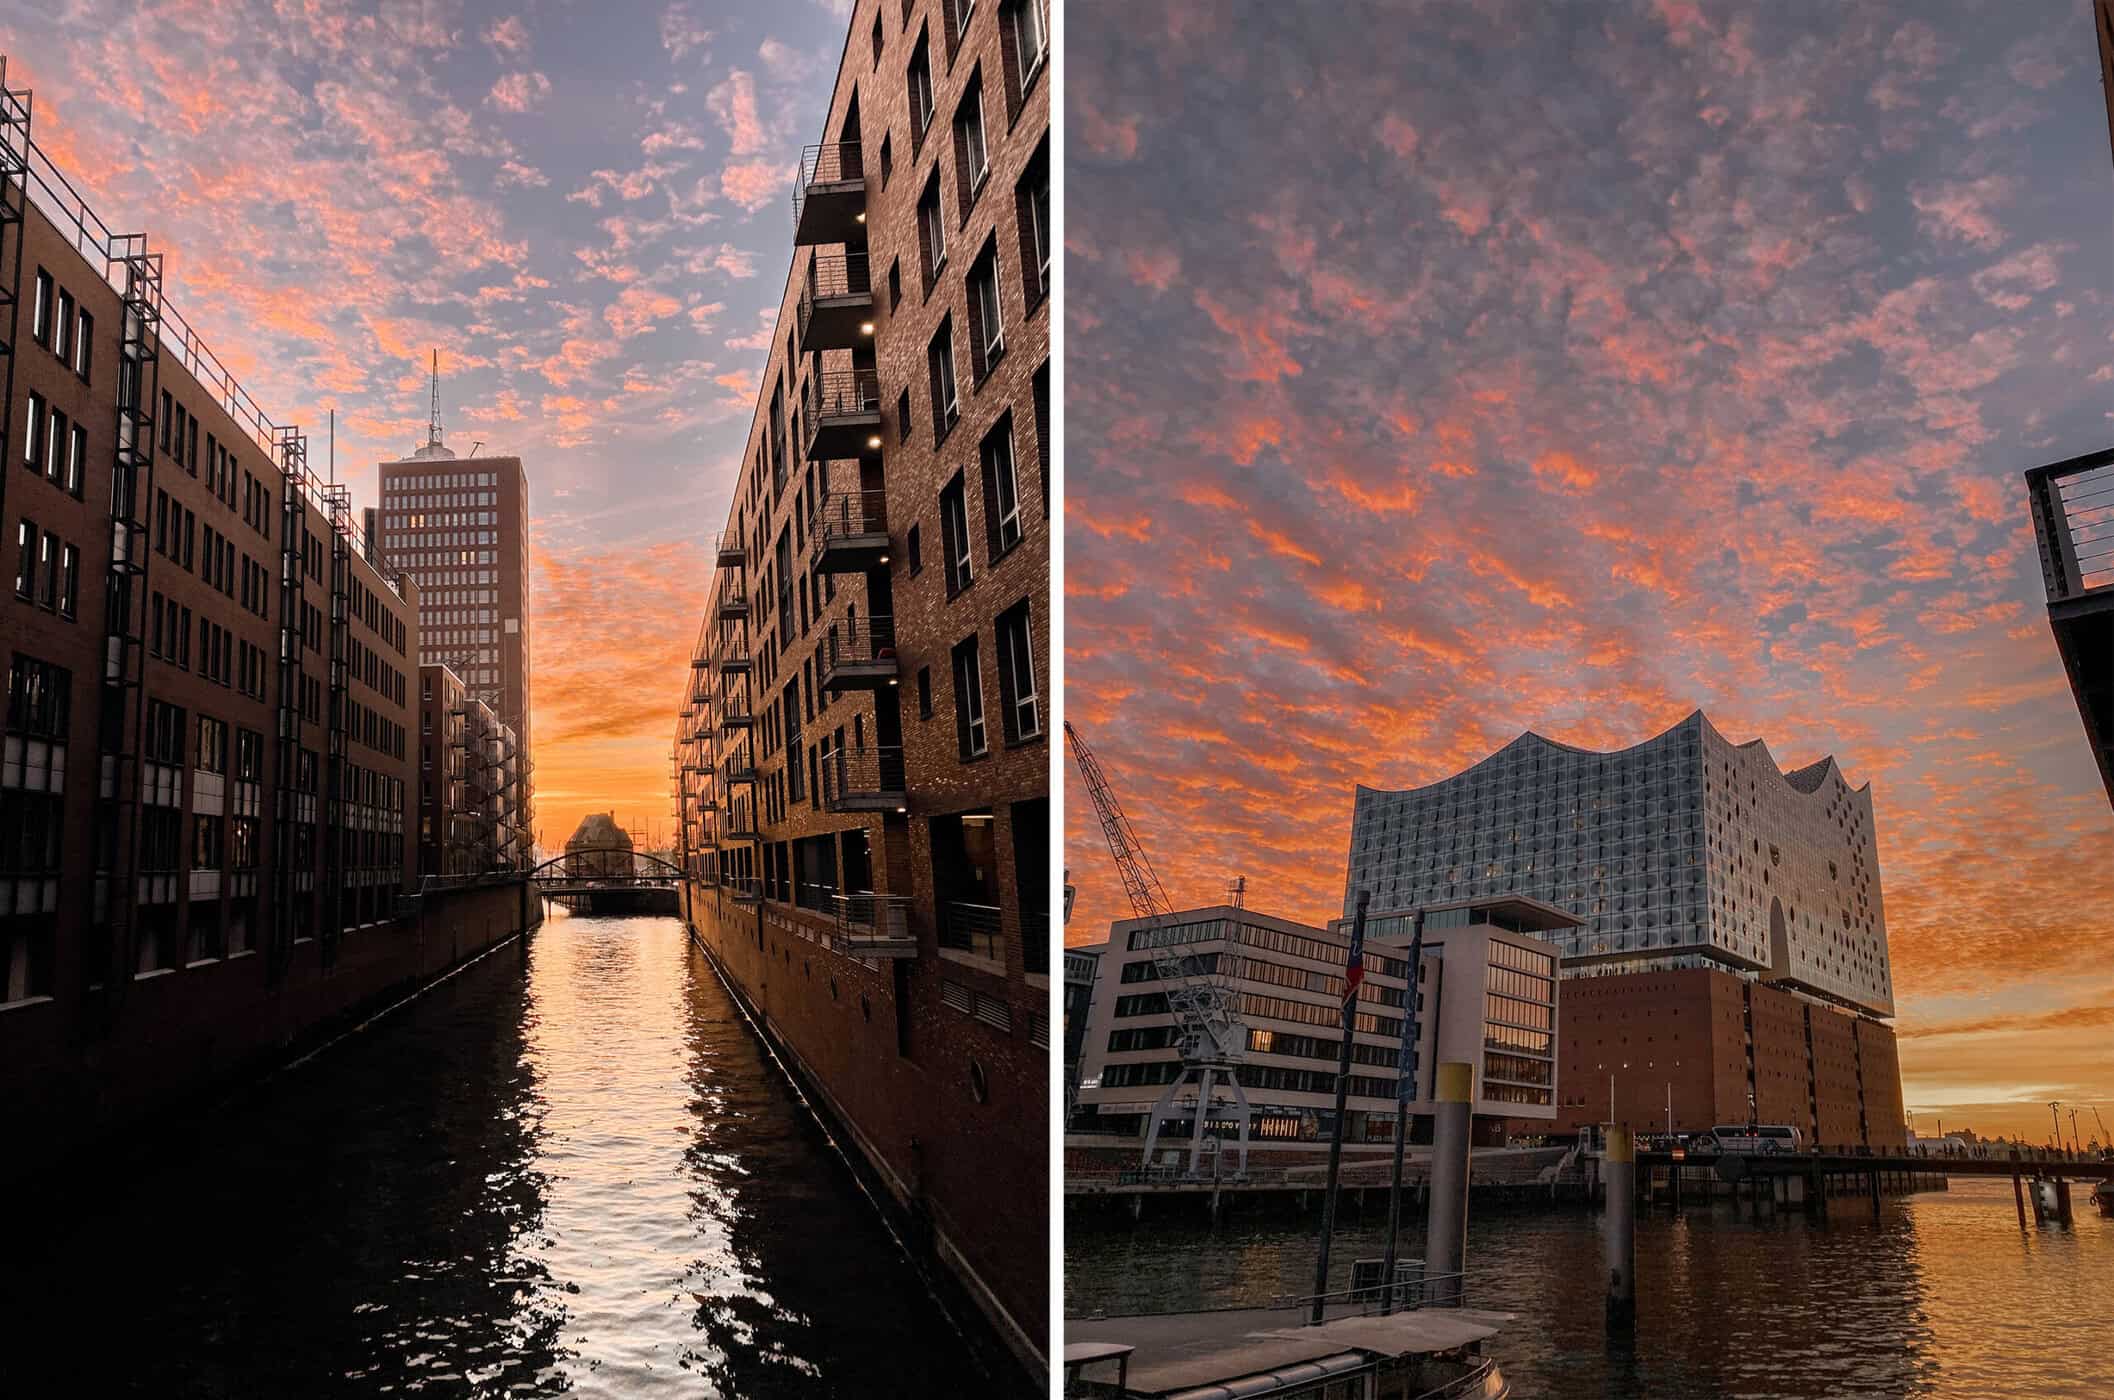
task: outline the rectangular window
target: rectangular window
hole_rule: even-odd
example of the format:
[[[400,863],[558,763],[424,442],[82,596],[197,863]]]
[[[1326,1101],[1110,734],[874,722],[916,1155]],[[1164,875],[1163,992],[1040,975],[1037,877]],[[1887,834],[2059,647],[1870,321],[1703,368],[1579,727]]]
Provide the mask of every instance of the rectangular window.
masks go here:
[[[1002,356],[1005,349],[995,236],[986,247],[970,270],[968,288],[974,368],[978,382],[982,381]]]
[[[92,352],[94,325],[94,317],[84,310],[78,314],[75,338],[73,367],[78,377],[88,383],[92,378]]]
[[[932,705],[930,675],[930,667],[920,667],[917,673],[916,682],[919,713],[919,718],[929,720],[932,716]]]
[[[25,424],[26,428],[24,465],[31,470],[42,470],[40,456],[45,440],[45,400],[37,393],[31,392],[27,399]]]
[[[907,73],[908,92],[913,138],[913,159],[930,124],[934,110],[929,50],[926,36],[921,33],[914,49]]]
[[[946,229],[941,207],[939,170],[935,168],[918,202],[918,226],[921,251],[924,262],[924,292],[929,295],[946,260]]]
[[[983,118],[980,75],[973,75],[958,103],[955,119],[955,132],[959,195],[965,217],[989,173],[988,152]]]
[[[55,534],[46,531],[41,536],[38,565],[41,581],[39,604],[48,611],[57,611],[59,586],[59,562],[60,540]]]
[[[941,320],[938,330],[928,348],[928,364],[935,428],[935,444],[942,440],[961,415],[952,349],[951,312]]]
[[[171,766],[180,766],[184,763],[185,713],[183,709],[158,700],[149,700],[146,758],[150,761]]]
[[[77,548],[71,544],[64,544],[61,550],[59,609],[61,614],[69,618],[76,617],[78,601],[79,559]]]
[[[922,570],[921,544],[921,533],[919,524],[913,523],[909,529],[907,538],[908,574],[915,578]]]
[[[989,553],[993,563],[1021,542],[1023,531],[1012,437],[1011,417],[1008,412],[983,440],[980,452]]]
[[[958,472],[939,495],[948,597],[953,597],[974,582],[966,510],[965,490],[962,475]]]
[[[201,714],[198,718],[197,766],[201,771],[223,775],[226,770],[227,746],[227,727],[222,721]]]
[[[39,344],[49,348],[50,342],[54,292],[54,285],[52,275],[40,267],[35,274],[32,331],[32,337]]]
[[[1033,380],[1033,391],[1038,464],[1041,488],[1043,518],[1047,520],[1050,514],[1050,440],[1051,436],[1050,399],[1050,364],[1046,361],[1036,370]]]
[[[1023,600],[996,619],[996,629],[1005,733],[1009,741],[1018,742],[1041,735],[1039,699],[1034,670],[1028,599]]]
[[[973,634],[954,648],[952,654],[959,751],[964,760],[978,757],[989,751],[983,709],[977,639]]]
[[[36,579],[36,552],[40,533],[32,520],[25,518],[18,523],[18,559],[15,582],[16,597],[29,601],[34,601]]]
[[[1047,0],[1015,0],[1005,15],[1005,28],[1013,54],[1017,94],[1027,90],[1045,60],[1048,46]]]
[[[57,312],[53,327],[52,351],[64,363],[70,363],[71,353],[71,339],[74,327],[75,303],[71,293],[61,289],[57,297]]]
[[[69,436],[65,469],[61,483],[64,489],[77,498],[81,497],[83,493],[87,452],[87,440],[86,429],[77,422],[72,426]]]
[[[1046,143],[1032,161],[1015,190],[1016,220],[1020,235],[1023,281],[1031,307],[1047,295],[1050,289],[1051,236],[1049,160]]]
[[[41,452],[47,478],[54,484],[60,483],[64,474],[64,459],[70,437],[68,417],[53,406],[47,410],[47,424],[46,441]]]

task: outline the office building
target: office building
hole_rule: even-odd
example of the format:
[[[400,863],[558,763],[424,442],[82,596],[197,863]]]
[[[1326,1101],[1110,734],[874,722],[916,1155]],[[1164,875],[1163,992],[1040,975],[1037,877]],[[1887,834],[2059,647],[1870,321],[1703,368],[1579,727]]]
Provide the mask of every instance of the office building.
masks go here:
[[[521,460],[514,456],[458,456],[443,443],[437,407],[424,444],[405,460],[381,463],[380,553],[390,566],[418,585],[421,601],[422,665],[444,665],[459,678],[469,696],[486,704],[513,733],[518,745],[520,820],[533,827],[532,638],[528,543],[528,485]]]
[[[1238,1138],[1241,1098],[1247,1101],[1251,1147],[1263,1155],[1308,1154],[1332,1136],[1350,922],[1317,928],[1226,904],[1176,913],[1163,922],[1133,919],[1112,924],[1082,1046],[1080,1088],[1068,1128],[1073,1143],[1114,1140],[1134,1155],[1157,1110],[1156,1156],[1184,1163],[1196,1116],[1194,1076],[1167,1102],[1163,1090],[1182,1078],[1174,1019],[1158,986],[1157,948],[1179,945],[1201,975],[1223,979],[1234,991],[1247,1038],[1236,1089],[1220,1084],[1213,1092],[1208,1131],[1227,1148]],[[1562,911],[1515,895],[1466,900],[1427,910],[1419,974],[1418,1080],[1411,1097],[1412,1141],[1428,1141],[1436,1067],[1443,1060],[1475,1066],[1473,1109],[1479,1142],[1500,1142],[1506,1131],[1542,1131],[1555,1118],[1557,955],[1552,939],[1576,923]],[[1409,912],[1370,915],[1352,1046],[1344,1135],[1348,1150],[1373,1150],[1392,1143],[1412,928]]]
[[[1074,1095],[1079,1083],[1080,1064],[1102,955],[1106,950],[1105,945],[1069,946],[1064,949],[1062,1019],[1064,1081],[1068,1096]]]
[[[418,843],[420,876],[458,877],[516,868],[528,862],[528,835],[520,820],[518,744],[512,731],[485,702],[469,694],[461,679],[444,664],[420,666],[419,805]]]
[[[1566,995],[1581,1021],[1568,1025],[1560,1125],[1602,1121],[1610,1102],[1606,1074],[1616,1074],[1616,1108],[1639,1125],[1664,1122],[1665,1053],[1622,1054],[1625,1007],[1636,1028],[1668,996],[1696,1023],[1678,1057],[1698,1087],[1675,1105],[1675,1119],[1704,1127],[1749,1117],[1748,1091],[1811,1135],[1857,1122],[1873,1142],[1900,1128],[1893,1032],[1882,1022],[1894,1009],[1869,785],[1852,789],[1831,757],[1786,772],[1759,740],[1734,746],[1698,711],[1658,737],[1608,754],[1557,744],[1529,732],[1464,773],[1412,791],[1357,790],[1348,889],[1371,889],[1382,905],[1407,906],[1513,891],[1574,912],[1579,926],[1554,936],[1567,978],[1613,979]],[[1735,1008],[1746,1032],[1728,1039],[1703,1029]],[[1842,1046],[1855,1062],[1847,1080],[1826,1059]],[[1657,1077],[1635,1079],[1633,1105],[1621,1098],[1625,1068]],[[1587,1025],[1610,1027],[1613,1042],[1595,1042]]]
[[[934,1254],[1032,1369],[1044,1366],[1047,1066],[1049,1050],[1050,325],[1050,48],[1043,0],[967,5],[945,0],[858,0],[818,143],[798,159],[789,269],[689,671],[682,679],[674,766],[689,920],[742,994],[768,1003],[773,1025],[899,1205],[929,1230]]]

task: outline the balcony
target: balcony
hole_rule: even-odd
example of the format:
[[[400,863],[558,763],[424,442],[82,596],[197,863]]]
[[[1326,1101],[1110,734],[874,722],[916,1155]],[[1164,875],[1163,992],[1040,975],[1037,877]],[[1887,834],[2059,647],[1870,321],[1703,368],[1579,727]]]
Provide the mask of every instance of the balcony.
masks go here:
[[[730,531],[721,533],[716,540],[715,557],[717,566],[722,569],[740,569],[745,567],[746,553],[738,533]]]
[[[880,387],[877,372],[865,369],[818,371],[809,376],[802,400],[803,450],[806,459],[825,461],[853,458],[881,447]]]
[[[729,892],[737,903],[746,904],[756,904],[762,900],[761,878],[753,876],[723,876],[720,882],[721,886]]]
[[[795,243],[803,245],[843,243],[862,238],[866,205],[862,150],[858,142],[836,142],[807,146],[802,152],[795,194]]]
[[[722,621],[746,621],[749,616],[749,601],[738,575],[722,573],[715,604],[715,616]]]
[[[836,939],[846,951],[861,956],[892,957],[916,957],[919,944],[909,925],[909,900],[905,896],[869,894],[834,895]]]
[[[820,660],[819,684],[828,689],[877,691],[899,684],[899,671],[892,617],[872,617],[858,620],[840,619],[832,621],[822,647],[818,649]]]
[[[746,699],[729,696],[723,703],[718,727],[722,734],[746,730],[753,727],[754,719]]]
[[[2114,447],[2028,471],[2026,481],[2047,598],[2047,616],[2096,765],[2110,801],[2114,803]]]
[[[837,491],[825,493],[816,505],[812,523],[812,559],[822,572],[836,574],[864,572],[888,564],[891,550],[884,491]]]
[[[877,812],[898,813],[907,811],[907,790],[904,753],[902,746],[857,746],[837,749],[823,754],[819,772],[825,809],[833,813]]]
[[[745,806],[737,806],[717,808],[720,815],[718,824],[720,833],[725,840],[757,840],[759,834],[756,827],[753,809]]]
[[[715,663],[721,676],[746,676],[751,671],[752,665],[745,641],[729,640],[723,646]]]
[[[874,305],[867,255],[861,251],[830,255],[817,254],[811,259],[797,310],[801,351],[850,350],[872,345],[874,334]]]
[[[721,763],[720,772],[723,781],[730,786],[737,783],[753,784],[758,781],[752,752],[746,742],[733,749]]]
[[[939,942],[941,946],[955,949],[1002,963],[1004,942],[1001,923],[1001,911],[995,906],[949,900],[939,906]]]

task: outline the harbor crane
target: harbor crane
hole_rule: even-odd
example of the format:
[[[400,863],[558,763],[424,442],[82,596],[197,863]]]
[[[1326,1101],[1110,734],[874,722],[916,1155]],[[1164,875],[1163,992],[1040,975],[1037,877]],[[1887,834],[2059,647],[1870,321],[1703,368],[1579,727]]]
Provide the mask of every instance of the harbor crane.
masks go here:
[[[1069,720],[1064,730],[1135,917],[1147,925],[1132,937],[1143,940],[1152,952],[1154,972],[1175,1022],[1175,1045],[1180,1057],[1180,1070],[1154,1103],[1147,1126],[1142,1162],[1151,1165],[1162,1118],[1172,1112],[1179,1092],[1193,1077],[1197,1085],[1187,1171],[1195,1177],[1210,1118],[1214,1080],[1221,1081],[1235,1099],[1238,1121],[1237,1175],[1246,1175],[1251,1108],[1237,1073],[1246,1056],[1247,1040],[1236,993],[1230,984],[1230,955],[1208,966],[1172,918],[1167,894],[1099,762]]]

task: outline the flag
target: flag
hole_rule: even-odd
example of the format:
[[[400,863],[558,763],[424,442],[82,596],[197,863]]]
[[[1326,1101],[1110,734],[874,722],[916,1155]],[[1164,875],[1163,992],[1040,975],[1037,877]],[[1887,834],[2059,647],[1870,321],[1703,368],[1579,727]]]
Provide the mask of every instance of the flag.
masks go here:
[[[1343,1008],[1347,1016],[1353,1012],[1364,973],[1363,960],[1364,920],[1361,916],[1353,925],[1346,969]]]

